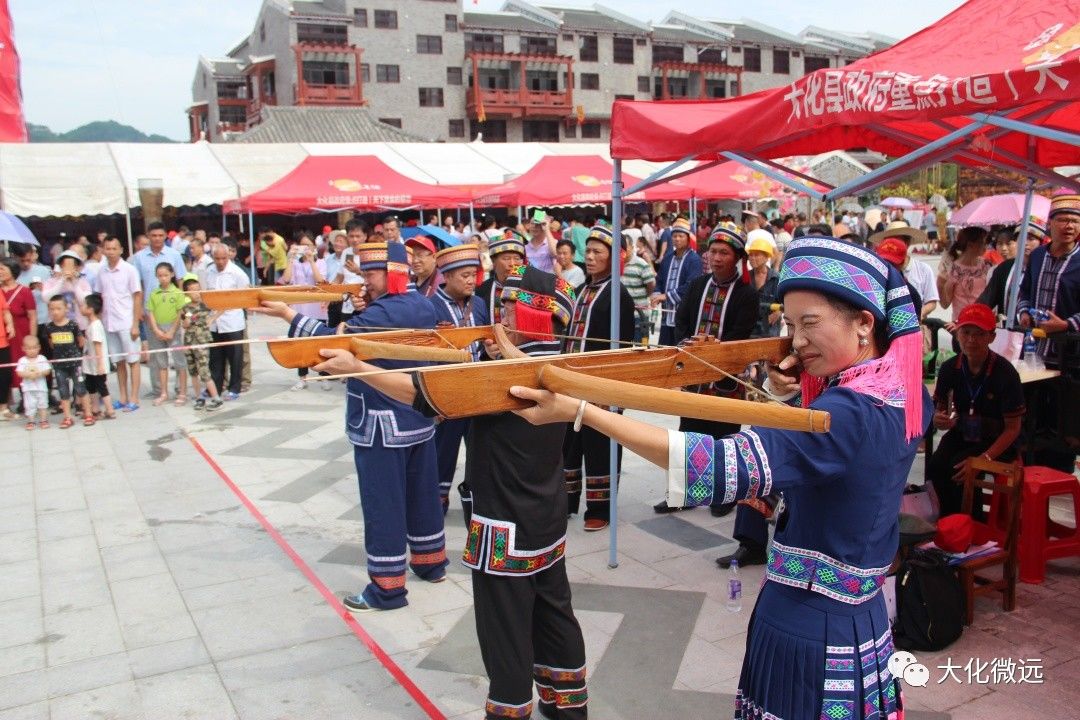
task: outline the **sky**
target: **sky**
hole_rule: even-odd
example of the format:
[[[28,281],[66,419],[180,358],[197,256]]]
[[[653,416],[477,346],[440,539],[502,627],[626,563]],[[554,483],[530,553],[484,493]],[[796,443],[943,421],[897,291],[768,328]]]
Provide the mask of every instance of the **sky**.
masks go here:
[[[22,83],[25,119],[61,133],[95,120],[113,120],[178,140],[188,139],[186,109],[191,101],[191,85],[199,55],[222,56],[252,31],[261,0],[7,0],[14,23],[15,41],[22,62]],[[760,0],[752,5],[752,14],[744,0],[712,0],[702,18],[736,19],[746,17],[794,34],[808,25],[847,31],[874,31],[900,39],[932,23],[961,4],[960,0]],[[671,9],[685,9],[685,3],[668,0],[608,0],[600,3],[638,19],[660,21]],[[465,9],[500,10],[504,0],[464,0]],[[589,6],[591,2],[563,2],[549,4]]]

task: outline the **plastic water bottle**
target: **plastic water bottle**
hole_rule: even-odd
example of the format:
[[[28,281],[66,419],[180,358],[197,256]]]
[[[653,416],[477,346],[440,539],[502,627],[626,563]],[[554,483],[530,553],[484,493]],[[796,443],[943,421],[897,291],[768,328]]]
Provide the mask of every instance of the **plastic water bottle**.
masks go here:
[[[726,607],[729,612],[740,612],[742,605],[742,587],[739,575],[739,567],[737,559],[732,559],[728,572],[728,596],[726,602]]]
[[[1023,362],[1026,369],[1031,370],[1038,370],[1038,363],[1037,348],[1035,339],[1031,331],[1026,331],[1023,344]]]

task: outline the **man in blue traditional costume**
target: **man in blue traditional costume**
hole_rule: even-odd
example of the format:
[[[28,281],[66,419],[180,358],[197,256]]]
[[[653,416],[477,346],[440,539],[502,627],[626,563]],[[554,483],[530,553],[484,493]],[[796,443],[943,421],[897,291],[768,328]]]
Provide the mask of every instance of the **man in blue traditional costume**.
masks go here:
[[[344,597],[343,604],[352,612],[395,609],[406,606],[406,569],[410,567],[417,576],[431,583],[445,580],[446,557],[443,517],[439,496],[433,422],[409,406],[393,399],[354,378],[347,380],[346,435],[354,447],[354,458],[359,481],[369,582],[362,592]],[[377,331],[392,328],[435,328],[437,318],[432,304],[417,292],[414,284],[409,281],[406,248],[400,243],[362,243],[355,250],[366,285],[366,308],[346,321],[345,332]],[[335,329],[318,320],[304,316],[283,303],[264,303],[264,312],[289,321],[289,337],[303,337],[335,334]],[[417,365],[414,361],[375,361],[378,368],[390,369]]]
[[[475,327],[480,302],[475,293],[478,276],[482,271],[479,247],[475,245],[467,244],[450,247],[439,251],[435,256],[436,271],[444,281],[429,299],[434,308],[438,327]],[[443,419],[436,424],[434,440],[436,449],[440,496],[444,513],[447,511],[461,443],[469,426],[469,418]],[[470,349],[474,360],[478,360],[480,352],[479,342]],[[467,494],[467,486],[461,489],[463,497]]]

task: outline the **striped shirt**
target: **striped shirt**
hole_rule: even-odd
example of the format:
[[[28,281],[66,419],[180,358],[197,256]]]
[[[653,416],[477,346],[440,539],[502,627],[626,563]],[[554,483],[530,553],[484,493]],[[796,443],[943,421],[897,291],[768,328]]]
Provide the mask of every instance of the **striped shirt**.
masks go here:
[[[634,255],[626,264],[621,277],[623,285],[633,300],[636,310],[649,310],[649,292],[646,285],[655,281],[657,275],[651,265],[639,256]]]

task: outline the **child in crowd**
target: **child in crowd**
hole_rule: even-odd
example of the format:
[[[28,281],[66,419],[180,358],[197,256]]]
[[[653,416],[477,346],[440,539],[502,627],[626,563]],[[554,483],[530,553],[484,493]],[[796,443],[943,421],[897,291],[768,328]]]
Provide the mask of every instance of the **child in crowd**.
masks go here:
[[[23,354],[16,366],[16,373],[21,379],[21,388],[24,408],[27,419],[26,430],[35,429],[35,416],[41,429],[50,427],[47,419],[48,403],[48,388],[47,377],[51,371],[51,363],[41,354],[41,345],[36,335],[26,335],[22,343]]]
[[[190,301],[178,286],[172,265],[166,261],[156,265],[155,274],[160,285],[151,291],[148,302],[148,316],[150,332],[149,349],[153,351],[150,355],[150,371],[158,374],[161,393],[153,402],[156,407],[168,401],[168,370],[170,356],[177,376],[177,394],[174,405],[181,406],[186,403],[187,373],[184,351],[176,350],[169,352],[164,351],[179,346],[181,337],[179,319],[181,308]]]
[[[191,301],[183,307],[181,324],[184,329],[186,345],[202,345],[212,342],[209,326],[217,316],[201,301],[199,281],[193,277],[187,277],[183,283],[183,290]],[[208,350],[204,347],[190,348],[186,351],[187,368],[192,380],[192,388],[196,397],[195,410],[215,411],[223,404],[209,370]],[[205,387],[205,392],[210,397],[209,404],[199,391],[200,380]]]
[[[81,348],[84,337],[78,325],[70,319],[68,312],[68,303],[64,297],[58,296],[49,300],[48,307],[50,320],[44,328],[52,360],[53,372],[60,398],[60,403],[63,419],[58,427],[62,429],[70,428],[74,423],[71,411],[71,400],[73,396],[82,403],[84,415],[84,425],[89,426],[94,425],[94,418],[85,387],[82,369],[82,352]]]
[[[94,418],[103,414],[106,419],[115,419],[116,415],[113,408],[107,382],[108,365],[106,339],[106,333],[100,317],[103,306],[103,300],[101,294],[93,293],[85,298],[82,312],[88,321],[84,348],[83,369],[86,390],[90,398],[90,403]]]

